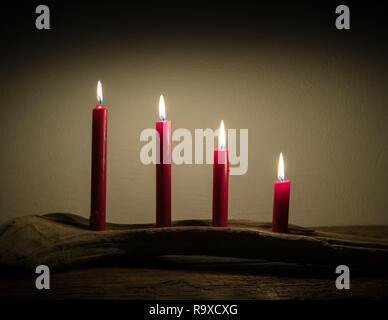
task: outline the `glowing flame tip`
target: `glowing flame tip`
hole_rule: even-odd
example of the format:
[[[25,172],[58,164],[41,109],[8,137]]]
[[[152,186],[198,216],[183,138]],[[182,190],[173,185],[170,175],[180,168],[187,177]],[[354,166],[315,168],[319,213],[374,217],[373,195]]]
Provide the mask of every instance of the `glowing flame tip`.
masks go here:
[[[280,181],[284,181],[285,177],[284,170],[284,162],[282,152],[281,152],[279,157],[278,170],[278,178]]]
[[[161,95],[159,101],[159,116],[161,121],[165,121],[166,119],[165,103],[163,95]]]
[[[226,145],[226,138],[224,124],[223,120],[222,120],[220,125],[219,136],[219,149],[225,149]]]
[[[98,81],[97,88],[97,100],[99,104],[102,104],[103,100],[102,88],[101,83],[102,82]]]

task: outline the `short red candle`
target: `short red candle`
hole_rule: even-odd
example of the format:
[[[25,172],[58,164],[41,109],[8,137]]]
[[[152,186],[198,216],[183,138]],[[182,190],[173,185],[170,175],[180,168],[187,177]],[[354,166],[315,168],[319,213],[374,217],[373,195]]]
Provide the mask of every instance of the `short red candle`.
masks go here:
[[[161,95],[159,103],[159,112],[161,120],[156,122],[156,130],[159,137],[156,148],[157,155],[156,174],[156,227],[167,227],[171,226],[171,120],[166,120],[165,111],[164,99]]]
[[[93,110],[92,135],[92,159],[91,182],[91,197],[90,222],[90,227],[92,230],[103,231],[106,227],[106,174],[107,152],[107,120],[108,110],[102,103],[102,93],[101,84],[99,81],[97,91],[98,103]]]
[[[274,181],[274,195],[273,212],[272,231],[275,232],[288,233],[289,202],[290,194],[290,180],[284,180],[284,170],[283,157],[281,153],[279,161],[279,168],[278,173],[279,181]]]
[[[227,149],[224,149],[225,145],[225,135],[224,126],[222,120],[220,131],[219,148],[214,149],[213,177],[213,196],[212,219],[212,225],[215,227],[228,227],[228,195],[229,173],[229,153]]]

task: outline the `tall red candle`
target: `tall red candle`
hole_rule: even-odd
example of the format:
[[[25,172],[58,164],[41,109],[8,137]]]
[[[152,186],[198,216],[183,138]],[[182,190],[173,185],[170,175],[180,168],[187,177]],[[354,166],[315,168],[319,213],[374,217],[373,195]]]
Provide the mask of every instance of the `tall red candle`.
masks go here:
[[[156,177],[156,227],[167,227],[171,226],[171,121],[166,119],[164,96],[161,94],[159,102],[159,111],[160,121],[156,121],[156,130],[159,137],[156,150],[157,152]]]
[[[103,231],[106,227],[106,174],[107,152],[107,120],[108,110],[102,103],[102,90],[100,80],[97,86],[97,96],[98,104],[93,109],[92,136],[92,160],[91,183],[91,205],[89,222],[91,230]]]
[[[284,164],[282,152],[280,155],[278,169],[278,177],[279,181],[274,181],[274,195],[273,214],[272,231],[275,232],[288,233],[289,202],[290,192],[290,180],[284,180]]]
[[[228,223],[228,194],[229,172],[229,151],[225,147],[225,135],[224,124],[222,120],[221,123],[219,137],[219,147],[214,150],[213,177],[213,197],[212,220],[212,225],[215,227],[227,227]]]

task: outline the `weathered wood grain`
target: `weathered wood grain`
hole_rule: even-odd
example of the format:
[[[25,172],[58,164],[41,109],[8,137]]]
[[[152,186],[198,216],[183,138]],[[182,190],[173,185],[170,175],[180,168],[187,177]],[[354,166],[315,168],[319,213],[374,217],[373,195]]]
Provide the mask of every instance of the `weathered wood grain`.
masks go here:
[[[30,271],[40,264],[46,264],[53,268],[62,268],[93,264],[104,261],[128,261],[150,257],[168,255],[200,255],[243,258],[323,265],[334,265],[345,264],[364,268],[379,269],[388,267],[388,244],[387,237],[375,237],[333,233],[295,226],[291,226],[289,235],[270,232],[271,224],[244,220],[231,220],[229,228],[212,228],[209,220],[195,220],[175,221],[172,228],[154,228],[152,224],[132,225],[108,224],[106,232],[89,231],[87,219],[75,215],[59,213],[55,214],[27,216],[15,219],[0,226],[0,267]]]
[[[151,265],[118,267],[91,267],[51,272],[51,290],[36,290],[34,282],[36,277],[33,273],[29,277],[0,279],[0,299],[7,299],[145,299],[230,299],[234,300],[241,299],[336,299],[388,299],[388,278],[372,276],[351,276],[351,290],[337,290],[335,286],[335,279],[334,268],[328,273],[324,273],[311,267],[301,266],[279,263],[260,263],[256,262],[251,266],[246,262],[209,262],[209,266],[198,259],[197,261],[190,261],[190,268],[181,263],[175,264],[174,259],[169,259],[168,264],[157,266],[155,262]]]

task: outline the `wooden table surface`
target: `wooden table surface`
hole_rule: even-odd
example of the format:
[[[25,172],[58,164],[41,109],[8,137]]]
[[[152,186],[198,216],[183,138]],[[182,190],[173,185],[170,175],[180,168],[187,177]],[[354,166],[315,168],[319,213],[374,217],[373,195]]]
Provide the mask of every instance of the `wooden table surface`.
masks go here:
[[[0,282],[0,298],[49,299],[230,299],[343,299],[356,298],[379,299],[388,298],[388,276],[382,273],[378,274],[364,273],[360,271],[351,273],[350,290],[336,290],[335,281],[336,276],[332,268],[285,263],[275,263],[229,258],[190,256],[171,256],[118,266],[99,266],[75,269],[51,273],[51,290],[35,290],[35,274],[20,277],[11,274],[6,277],[3,273]]]
[[[36,274],[32,271],[22,273],[12,269],[0,269],[0,298],[26,299],[350,299],[354,298],[381,299],[388,299],[388,275],[385,268],[369,267],[365,264],[354,267],[350,266],[350,290],[337,290],[335,286],[335,265],[325,265],[262,260],[232,257],[193,255],[167,255],[159,257],[146,256],[142,257],[131,257],[127,260],[114,261],[110,260],[91,263],[85,266],[78,265],[51,270],[51,290],[36,290],[35,285]],[[388,226],[353,226],[351,227],[320,227],[312,228],[316,234],[333,233],[356,243],[360,240],[383,244],[388,242]],[[3,227],[3,234],[11,229]]]

